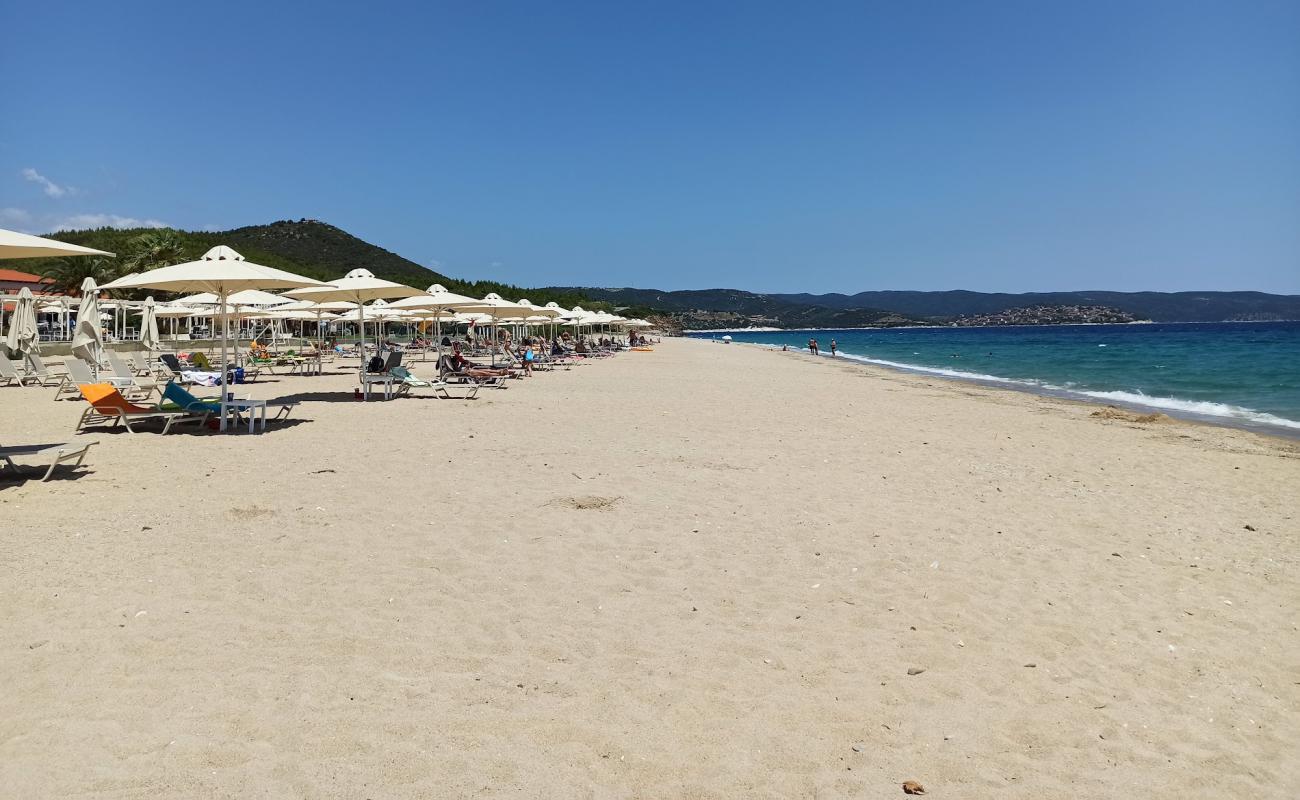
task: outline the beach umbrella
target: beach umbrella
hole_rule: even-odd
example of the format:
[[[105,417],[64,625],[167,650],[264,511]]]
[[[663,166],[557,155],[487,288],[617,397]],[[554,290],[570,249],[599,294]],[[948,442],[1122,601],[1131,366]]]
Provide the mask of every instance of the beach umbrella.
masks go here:
[[[293,302],[291,298],[257,289],[247,289],[230,294],[226,299],[228,303],[241,306],[263,306],[276,307]],[[191,305],[215,305],[221,302],[216,294],[209,292],[190,295],[175,299],[176,303]]]
[[[155,299],[151,296],[147,296],[142,309],[140,343],[147,351],[161,350],[161,340],[158,332]]]
[[[471,304],[478,302],[473,298],[450,292],[440,284],[434,284],[429,286],[423,294],[401,299],[394,301],[392,305],[398,308],[428,310],[439,312],[445,312],[455,310],[459,304]],[[442,356],[441,333],[441,322],[443,317],[434,317],[435,325],[438,357]]]
[[[494,331],[491,350],[492,362],[495,365],[496,336],[494,332],[500,319],[527,313],[532,309],[505,300],[495,293],[489,293],[484,298],[466,303],[458,303],[451,307],[459,313],[485,314],[492,319]]]
[[[9,230],[0,229],[0,258],[8,259],[17,258],[52,257],[90,255],[114,256],[112,252],[103,251]]]
[[[158,318],[180,318],[204,315],[208,312],[203,309],[188,306],[164,303],[155,305],[154,315]]]
[[[36,307],[35,300],[30,288],[25,286],[20,289],[14,311],[10,318],[9,327],[5,342],[9,350],[24,358],[30,353],[39,353],[39,335],[36,318]]]
[[[284,292],[284,296],[299,300],[307,300],[317,302],[346,301],[356,305],[361,331],[361,371],[365,370],[365,345],[364,304],[376,300],[396,299],[421,295],[420,291],[408,286],[377,278],[367,269],[353,269],[342,278],[334,281],[329,286],[316,286]]]
[[[161,339],[159,332],[157,312],[161,304],[154,300],[153,296],[149,294],[141,308],[140,333],[140,343],[148,350],[161,349]]]
[[[99,290],[94,279],[86,276],[80,287],[81,295],[71,347],[72,353],[95,366],[97,372],[99,361],[99,353],[103,345],[103,339],[98,299]]]
[[[320,281],[273,268],[255,264],[225,245],[212,248],[198,260],[156,269],[138,275],[121,278],[105,285],[109,289],[151,289],[174,292],[211,292],[217,294],[219,306],[226,307],[227,300],[231,294],[250,289],[276,289],[325,286]],[[222,315],[221,396],[223,404],[228,396],[228,380],[227,359],[229,330],[228,315]],[[223,412],[220,423],[221,429],[225,430],[227,419]]]
[[[285,297],[289,302],[272,307],[277,311],[284,312],[305,312],[314,314],[317,325],[318,348],[322,338],[322,322],[327,318],[332,320],[337,318],[337,314],[332,312],[343,312],[353,308],[353,304],[344,301],[322,302],[316,302],[308,300],[296,300]]]

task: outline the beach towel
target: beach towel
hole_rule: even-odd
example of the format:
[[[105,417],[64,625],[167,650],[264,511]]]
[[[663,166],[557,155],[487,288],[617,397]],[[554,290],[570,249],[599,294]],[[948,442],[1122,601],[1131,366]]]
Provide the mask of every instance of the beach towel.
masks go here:
[[[219,372],[207,372],[187,370],[183,370],[181,373],[182,378],[187,381],[199,385],[211,387],[219,385],[221,376]]]

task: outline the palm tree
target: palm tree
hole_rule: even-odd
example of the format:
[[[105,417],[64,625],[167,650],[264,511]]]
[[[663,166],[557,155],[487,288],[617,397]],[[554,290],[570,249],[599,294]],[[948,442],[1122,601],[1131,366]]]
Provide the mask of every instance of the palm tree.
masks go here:
[[[127,243],[127,252],[123,258],[124,273],[137,273],[181,262],[185,256],[185,243],[172,229],[159,229],[145,232],[131,238]]]
[[[97,284],[102,285],[120,276],[118,265],[109,259],[102,257],[78,258],[54,259],[39,272],[42,276],[51,280],[55,288],[65,294],[74,295],[78,294],[82,283],[86,277],[94,278]]]

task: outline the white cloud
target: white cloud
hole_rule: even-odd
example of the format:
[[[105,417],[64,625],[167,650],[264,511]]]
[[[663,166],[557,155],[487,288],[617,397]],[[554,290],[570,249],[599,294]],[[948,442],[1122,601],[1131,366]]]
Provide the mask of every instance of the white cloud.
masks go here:
[[[26,233],[39,234],[65,230],[74,230],[105,227],[118,228],[163,228],[172,226],[163,221],[150,218],[138,218],[106,213],[85,213],[70,215],[46,214],[35,214],[26,209],[13,207],[0,207],[0,226]]]
[[[79,192],[75,187],[60,185],[51,180],[34,169],[29,167],[22,170],[21,174],[25,180],[40,185],[47,196],[58,199],[70,195],[75,195]]]
[[[83,213],[60,218],[51,223],[50,230],[56,231],[106,227],[117,228],[162,228],[171,227],[166,223],[156,219],[142,219],[102,213]]]
[[[32,219],[31,213],[24,209],[10,207],[0,208],[0,221],[7,226],[18,227],[25,226],[31,223]]]

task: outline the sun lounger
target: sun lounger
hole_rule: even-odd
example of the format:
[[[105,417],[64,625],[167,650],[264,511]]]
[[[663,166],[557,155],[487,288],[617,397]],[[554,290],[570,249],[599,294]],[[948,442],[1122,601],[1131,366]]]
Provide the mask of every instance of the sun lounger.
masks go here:
[[[384,362],[382,369],[376,372],[371,372],[365,368],[369,365],[364,364],[359,374],[359,379],[362,385],[363,396],[368,399],[371,386],[375,384],[384,385],[385,399],[390,398],[394,386],[400,390],[401,381],[393,375],[392,370],[400,365],[403,355],[400,350],[390,350]]]
[[[56,385],[57,382],[53,383],[48,382],[53,379],[48,376],[44,378],[33,373],[21,370],[4,354],[0,352],[0,381],[5,385],[15,384],[22,386],[30,384],[39,386]]]
[[[43,456],[53,452],[53,459],[39,481],[47,481],[58,464],[75,459],[74,469],[81,466],[89,448],[99,443],[94,441],[73,445],[62,443],[0,447],[0,458],[8,468],[21,475],[23,470],[13,461],[14,457],[38,455]]]
[[[481,387],[505,389],[507,376],[505,372],[488,369],[481,369],[471,365],[458,370],[454,368],[450,356],[445,355],[438,361],[439,375],[439,380],[448,384],[472,383]]]
[[[68,383],[60,387],[57,397],[66,391],[65,386],[70,385],[76,388],[86,385],[98,383],[107,383],[122,391],[130,399],[146,399],[150,392],[137,386],[132,378],[121,378],[115,375],[102,374],[98,377],[94,374],[92,366],[79,358],[70,358],[65,364],[68,370]]]
[[[395,367],[392,372],[393,376],[401,381],[398,387],[398,394],[407,394],[413,388],[428,388],[433,390],[439,395],[446,399],[453,399],[450,389],[457,388],[465,390],[459,399],[474,399],[480,387],[480,383],[470,382],[451,384],[441,380],[435,381],[429,381],[418,378],[404,367]]]
[[[151,377],[142,377],[138,376],[132,366],[126,363],[121,354],[107,349],[106,354],[113,376],[124,381],[130,381],[132,386],[148,393],[154,390],[161,390],[161,385]]]
[[[28,353],[26,357],[29,365],[29,371],[39,376],[46,376],[56,380],[61,380],[66,374],[66,367],[60,362],[48,367],[38,353]]]
[[[75,430],[81,430],[87,426],[110,422],[115,426],[120,420],[130,433],[134,433],[132,421],[158,420],[164,423],[162,434],[168,433],[174,423],[191,422],[201,425],[207,421],[210,411],[166,411],[156,406],[143,406],[134,404],[127,400],[115,386],[105,383],[93,383],[79,386],[82,396],[90,404],[78,421]]]

